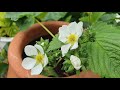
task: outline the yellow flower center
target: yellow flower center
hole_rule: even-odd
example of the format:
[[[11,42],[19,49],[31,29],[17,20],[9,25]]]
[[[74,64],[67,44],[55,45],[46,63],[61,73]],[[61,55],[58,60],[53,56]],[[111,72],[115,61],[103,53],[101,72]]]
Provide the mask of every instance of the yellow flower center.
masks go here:
[[[37,62],[38,63],[43,63],[44,55],[40,53],[37,55],[36,55],[35,59]]]
[[[68,39],[67,43],[69,43],[73,45],[74,45],[75,41],[76,42],[78,38],[78,36],[74,34],[70,34],[68,37]]]

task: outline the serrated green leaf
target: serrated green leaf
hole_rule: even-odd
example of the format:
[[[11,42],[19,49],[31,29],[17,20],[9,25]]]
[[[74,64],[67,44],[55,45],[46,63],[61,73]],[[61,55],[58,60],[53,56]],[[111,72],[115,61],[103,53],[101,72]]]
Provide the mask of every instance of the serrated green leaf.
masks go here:
[[[62,46],[62,42],[58,39],[58,35],[56,35],[52,40],[50,43],[47,51],[49,52],[49,51],[58,49]]]
[[[117,28],[111,25],[107,25],[106,23],[99,22],[95,24],[90,28],[91,32],[95,33],[95,42],[88,42],[87,44],[88,56],[89,56],[88,58],[89,66],[91,70],[97,73],[103,77],[110,78],[120,78],[120,29]]]

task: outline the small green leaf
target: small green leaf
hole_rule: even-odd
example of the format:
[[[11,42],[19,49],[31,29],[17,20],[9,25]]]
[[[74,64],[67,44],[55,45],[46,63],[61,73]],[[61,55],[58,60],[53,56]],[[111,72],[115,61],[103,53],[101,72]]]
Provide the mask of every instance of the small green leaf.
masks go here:
[[[69,59],[65,59],[65,61],[63,63],[62,70],[63,70],[68,73],[73,73],[75,69],[74,69],[73,65],[72,65],[70,60]]]
[[[65,71],[69,73],[74,71],[74,69],[73,65],[70,65],[67,71]]]
[[[47,49],[49,45],[49,39],[45,39],[45,40],[41,37],[40,41],[36,41],[37,44],[43,47],[44,51],[46,52]]]
[[[62,46],[62,42],[58,39],[58,35],[56,35],[52,40],[50,43],[47,51],[49,52],[49,51],[58,49]]]

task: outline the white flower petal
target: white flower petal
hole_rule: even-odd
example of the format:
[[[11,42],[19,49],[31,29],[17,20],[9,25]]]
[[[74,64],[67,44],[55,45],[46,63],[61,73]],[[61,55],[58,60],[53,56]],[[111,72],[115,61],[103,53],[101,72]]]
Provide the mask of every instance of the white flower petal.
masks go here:
[[[77,23],[76,22],[72,22],[68,25],[69,33],[70,34],[75,34],[76,32],[75,31],[77,27]]]
[[[66,56],[65,55],[68,51],[71,45],[72,44],[66,44],[68,45],[63,45],[61,48],[62,53],[62,57]]]
[[[34,46],[30,45],[27,45],[24,49],[24,51],[27,56],[37,55],[38,54],[37,50]]]
[[[68,36],[68,32],[67,34],[68,30],[68,26],[67,25],[63,25],[63,26],[59,28],[59,34],[65,36],[65,37]]]
[[[83,31],[83,22],[79,22],[77,25],[76,29],[76,33],[78,36],[79,37],[82,35]]]
[[[79,70],[81,67],[81,60],[77,57],[73,55],[71,55],[70,58],[70,60],[73,66],[76,70]]]
[[[43,48],[39,45],[35,44],[34,46],[40,51],[40,53],[44,54],[44,52]]]
[[[67,39],[66,37],[68,36],[68,26],[67,25],[63,25],[63,26],[59,28],[59,35],[58,39],[62,42],[64,43],[68,40]]]
[[[78,46],[78,42],[74,42],[76,43],[72,46],[73,47],[69,49],[71,50],[76,49]]]
[[[67,41],[67,37],[61,35],[60,34],[58,38],[61,42],[65,43]]]
[[[43,68],[42,64],[38,64],[38,65],[31,69],[31,75],[38,75],[42,72]]]
[[[24,58],[22,62],[22,67],[26,69],[27,70],[29,70],[33,68],[36,63],[36,60],[28,57],[26,58]]]
[[[48,58],[46,54],[45,53],[44,62],[44,66],[42,67],[45,67],[48,63]]]

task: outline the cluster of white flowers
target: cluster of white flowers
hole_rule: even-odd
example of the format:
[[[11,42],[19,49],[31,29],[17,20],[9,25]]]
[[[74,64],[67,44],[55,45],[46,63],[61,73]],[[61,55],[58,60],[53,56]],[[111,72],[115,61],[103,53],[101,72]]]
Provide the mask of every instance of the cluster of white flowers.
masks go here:
[[[23,61],[22,64],[23,68],[27,70],[31,70],[31,75],[39,75],[42,71],[44,67],[48,64],[48,59],[46,54],[45,54],[43,49],[42,46],[35,44],[37,45],[31,46],[33,45],[27,45],[24,50],[26,55],[30,57],[26,57]],[[82,34],[83,32],[83,24],[82,22],[76,23],[77,22],[73,22],[68,25],[63,25],[63,26],[59,28],[59,37],[58,39],[65,44],[61,47],[62,57],[64,57],[70,49],[71,50],[78,48],[78,40]],[[77,56],[71,55],[70,58],[70,60],[75,69],[78,70],[81,68],[81,61]]]

